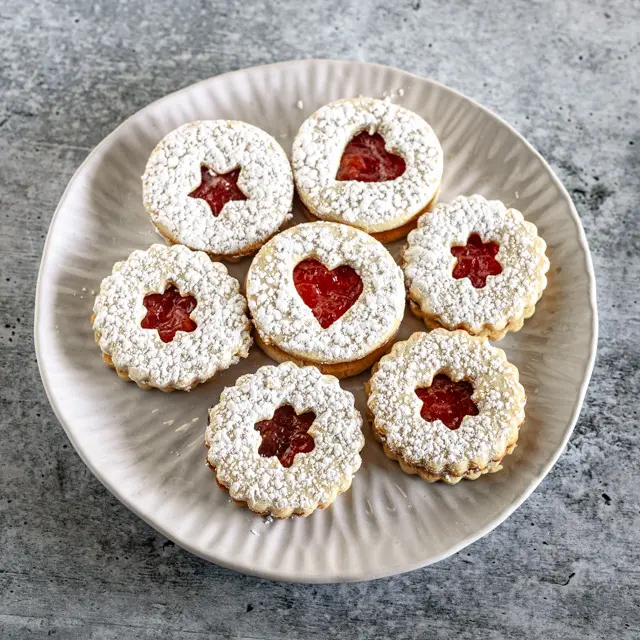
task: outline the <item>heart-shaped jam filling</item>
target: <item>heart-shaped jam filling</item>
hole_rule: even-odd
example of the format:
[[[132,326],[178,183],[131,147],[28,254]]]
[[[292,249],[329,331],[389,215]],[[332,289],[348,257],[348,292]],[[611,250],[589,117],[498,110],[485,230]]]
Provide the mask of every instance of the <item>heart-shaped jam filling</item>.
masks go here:
[[[323,329],[327,328],[347,312],[350,307],[356,302],[363,290],[362,280],[356,271],[350,266],[342,265],[330,271],[318,260],[310,258],[304,260],[297,264],[293,271],[293,278],[296,289],[304,302],[311,310]]]
[[[473,385],[467,381],[454,382],[447,375],[439,374],[433,377],[431,386],[417,389],[414,391],[422,401],[421,417],[429,423],[440,419],[449,429],[454,430],[459,428],[464,417],[468,415],[475,416],[480,412],[472,399]]]
[[[457,279],[468,277],[475,288],[485,288],[487,276],[500,274],[503,268],[495,258],[499,250],[499,245],[494,242],[483,243],[481,237],[475,233],[470,235],[465,246],[455,246],[451,248],[452,255],[458,259],[451,274]]]
[[[188,195],[193,198],[199,198],[205,200],[210,207],[214,216],[218,216],[226,203],[235,200],[239,201],[248,200],[237,184],[240,168],[225,174],[217,174],[204,165],[201,165],[201,183],[195,190]]]
[[[257,452],[264,457],[277,456],[282,466],[289,467],[293,464],[296,453],[307,453],[314,449],[315,444],[312,436],[307,433],[316,418],[315,413],[311,411],[298,415],[292,405],[285,405],[278,408],[271,419],[261,421],[256,423],[254,427],[262,435],[262,441]]]
[[[197,327],[196,322],[190,318],[190,314],[197,307],[197,301],[192,295],[182,296],[179,291],[174,285],[170,285],[163,293],[151,294],[144,296],[143,303],[148,312],[141,322],[141,327],[147,329],[157,329],[160,339],[166,343],[173,340],[177,331],[193,332]]]
[[[366,132],[362,132],[354,137],[347,145],[342,156],[336,177],[337,181],[345,181],[380,182],[393,180],[401,176],[406,169],[406,163],[401,156],[389,153],[385,148],[385,140],[380,134],[376,133],[372,135]]]

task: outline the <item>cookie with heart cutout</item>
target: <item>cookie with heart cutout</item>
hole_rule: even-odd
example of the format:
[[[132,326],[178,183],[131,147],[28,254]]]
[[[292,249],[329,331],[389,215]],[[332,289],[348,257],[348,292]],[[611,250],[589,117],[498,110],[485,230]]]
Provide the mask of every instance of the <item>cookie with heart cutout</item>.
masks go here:
[[[247,356],[251,343],[251,325],[246,313],[246,300],[239,290],[239,282],[229,275],[225,266],[214,262],[203,252],[194,252],[182,245],[168,246],[157,244],[144,251],[134,251],[125,261],[114,264],[112,274],[103,280],[94,304],[92,322],[95,338],[101,349],[105,363],[114,369],[122,379],[135,382],[143,389],[154,387],[164,391],[189,390]]]
[[[416,474],[428,482],[442,481],[454,485],[464,478],[474,480],[484,474],[500,471],[502,459],[515,448],[524,416],[526,399],[517,368],[507,360],[504,352],[490,344],[486,338],[473,336],[462,330],[452,332],[437,328],[429,333],[415,333],[408,340],[396,343],[391,352],[379,361],[366,388],[373,434],[383,445],[386,455],[397,461],[405,473]]]
[[[360,97],[335,101],[319,109],[303,123],[293,143],[292,163],[297,190],[310,218],[339,222],[353,226],[372,235],[382,242],[389,242],[404,236],[415,227],[419,216],[436,204],[443,171],[443,152],[437,137],[430,125],[415,113],[390,101]]]
[[[239,121],[216,120],[187,123],[166,135],[152,152],[142,179],[144,204],[153,223],[161,234],[173,243],[184,244],[192,249],[205,251],[213,258],[236,262],[240,257],[253,253],[292,216],[293,180],[288,158],[275,139],[257,127]]]
[[[396,334],[404,314],[405,300],[402,271],[382,244],[367,234],[349,226],[328,222],[305,223],[286,230],[265,244],[254,258],[247,274],[246,293],[249,307],[256,329],[256,342],[268,356],[279,362],[290,360],[302,365],[314,364],[323,372],[340,378],[355,375],[369,367],[383,354]]]
[[[361,413],[355,408],[353,395],[340,387],[336,377],[324,375],[315,367],[298,367],[292,361],[275,366],[263,366],[254,373],[240,377],[234,386],[223,391],[218,404],[209,411],[209,424],[206,431],[207,463],[215,472],[218,485],[229,492],[234,501],[247,506],[256,513],[282,518],[293,515],[308,516],[316,509],[328,507],[340,493],[348,490],[361,463],[360,452],[364,445]]]

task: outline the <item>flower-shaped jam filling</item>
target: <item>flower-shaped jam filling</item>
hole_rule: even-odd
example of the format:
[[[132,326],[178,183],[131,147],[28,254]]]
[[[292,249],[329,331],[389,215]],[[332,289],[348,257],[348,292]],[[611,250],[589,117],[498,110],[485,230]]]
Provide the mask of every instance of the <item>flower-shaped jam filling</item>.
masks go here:
[[[447,375],[439,374],[433,377],[431,386],[417,389],[414,391],[422,401],[421,417],[430,423],[440,419],[449,429],[454,430],[459,428],[465,415],[476,416],[480,412],[471,397],[473,393],[473,385],[467,381],[454,382]]]
[[[315,444],[312,436],[307,433],[316,418],[315,413],[311,411],[298,415],[292,405],[285,405],[278,408],[271,419],[261,421],[256,423],[254,427],[262,436],[262,441],[257,452],[264,457],[277,456],[282,466],[289,467],[294,463],[295,454],[313,451]]]
[[[192,295],[182,296],[179,291],[174,285],[170,285],[161,293],[146,295],[142,301],[148,312],[141,322],[141,327],[147,329],[157,329],[160,339],[166,343],[173,340],[177,331],[193,332],[197,327],[196,322],[190,318],[190,314],[197,307],[197,301]]]
[[[297,264],[293,271],[293,278],[295,287],[305,304],[312,310],[313,314],[323,328],[327,328],[347,312],[350,307],[356,302],[363,290],[362,280],[356,271],[350,266],[342,265],[330,271],[318,260],[310,258],[304,260]]]
[[[347,145],[342,156],[336,177],[337,181],[345,181],[380,182],[393,180],[401,176],[406,168],[406,163],[402,157],[388,152],[385,148],[385,139],[378,133],[371,135],[365,131],[354,137]]]
[[[189,194],[189,197],[204,199],[210,207],[214,216],[218,216],[226,203],[235,200],[239,201],[248,200],[237,184],[240,168],[225,174],[217,174],[204,165],[201,165],[201,183],[194,191]]]
[[[503,270],[501,265],[495,258],[499,250],[499,244],[492,242],[483,243],[481,238],[478,234],[474,233],[469,236],[466,246],[457,246],[451,247],[451,254],[458,259],[451,274],[457,279],[468,277],[475,288],[483,288],[486,284],[487,277],[500,274]]]

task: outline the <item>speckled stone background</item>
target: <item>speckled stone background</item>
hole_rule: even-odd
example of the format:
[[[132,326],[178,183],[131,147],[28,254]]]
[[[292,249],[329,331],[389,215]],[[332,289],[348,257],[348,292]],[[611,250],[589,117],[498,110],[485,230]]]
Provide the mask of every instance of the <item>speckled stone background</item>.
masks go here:
[[[640,394],[640,117],[640,4],[637,0],[467,1],[262,0],[46,1],[0,0],[0,364],[0,638],[124,639],[299,638],[622,638],[640,638],[639,398]],[[32,338],[33,298],[39,261],[50,218],[69,178],[91,149],[121,121],[151,101],[188,84],[226,71],[267,62],[306,57],[336,57],[386,63],[434,78],[464,92],[506,118],[542,152],[571,192],[588,236],[597,274],[601,331],[598,361],[581,417],[566,453],[532,497],[502,526],[461,553],[437,565],[399,577],[354,585],[310,586],[273,583],[218,568],[180,550],[127,510],[96,481],[74,452],[49,406],[39,379]]]

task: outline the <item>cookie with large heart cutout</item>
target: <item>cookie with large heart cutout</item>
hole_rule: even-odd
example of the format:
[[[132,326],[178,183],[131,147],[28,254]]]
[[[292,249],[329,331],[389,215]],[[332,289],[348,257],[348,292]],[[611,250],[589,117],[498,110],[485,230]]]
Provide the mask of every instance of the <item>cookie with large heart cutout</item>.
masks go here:
[[[365,233],[346,225],[327,222],[316,222],[296,226],[283,232],[265,244],[255,257],[248,272],[246,285],[247,297],[256,330],[256,342],[268,356],[279,362],[291,360],[299,364],[313,364],[324,372],[340,377],[355,375],[367,368],[380,357],[396,334],[403,316],[405,294],[401,270],[383,245]]]
[[[363,230],[382,242],[389,242],[403,237],[416,226],[418,217],[436,205],[443,173],[443,152],[435,132],[425,120],[417,114],[389,100],[361,97],[338,100],[320,108],[303,123],[295,138],[292,149],[292,165],[297,191],[310,219],[339,222]]]

